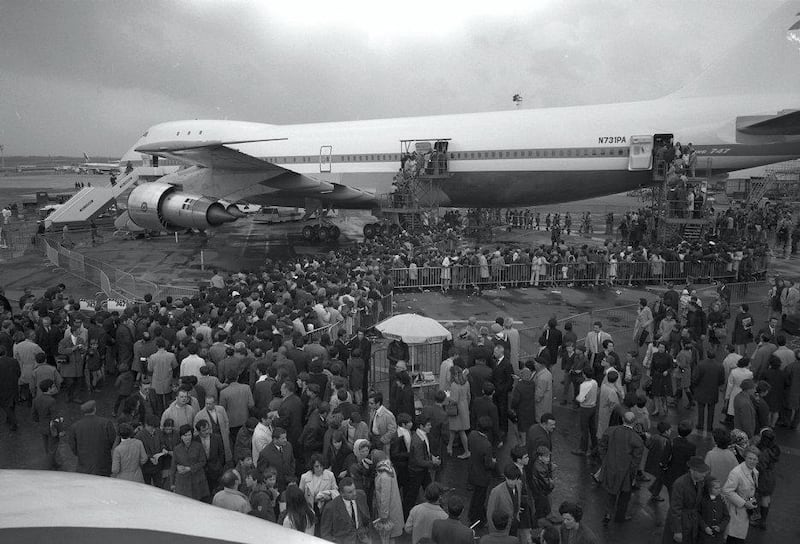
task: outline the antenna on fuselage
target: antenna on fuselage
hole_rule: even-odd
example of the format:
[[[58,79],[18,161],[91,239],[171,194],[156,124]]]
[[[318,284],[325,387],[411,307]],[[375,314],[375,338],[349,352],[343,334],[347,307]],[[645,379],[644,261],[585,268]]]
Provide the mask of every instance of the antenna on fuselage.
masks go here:
[[[521,105],[523,101],[523,96],[518,93],[513,95],[512,100],[518,109]]]

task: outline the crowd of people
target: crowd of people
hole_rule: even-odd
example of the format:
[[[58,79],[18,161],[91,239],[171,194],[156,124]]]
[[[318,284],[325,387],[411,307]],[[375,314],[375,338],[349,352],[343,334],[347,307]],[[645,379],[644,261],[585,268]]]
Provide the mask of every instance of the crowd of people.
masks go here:
[[[14,305],[0,292],[0,402],[12,431],[17,429],[15,405],[29,403],[49,469],[62,467],[59,445],[63,439],[77,458],[77,471],[138,481],[337,542],[473,542],[473,529],[487,542],[598,543],[597,530],[582,522],[583,509],[577,502],[550,503],[559,480],[554,448],[556,420],[552,401],[578,411],[579,433],[571,453],[588,458],[596,484],[610,495],[603,523],[628,521],[628,499],[646,480],[652,501],[671,501],[664,533],[678,542],[742,542],[750,526],[766,527],[780,453],[773,428],[782,425],[796,429],[800,418],[800,353],[790,350],[782,327],[800,304],[797,284],[777,280],[770,294],[771,319],[759,329],[746,304],[732,310],[724,283],[708,309],[688,288],[680,293],[671,286],[656,301],[641,300],[631,340],[638,348],[618,355],[613,338],[598,321],[588,332],[549,320],[531,357],[521,355],[519,332],[508,317],[482,327],[471,317],[444,351],[437,390],[428,404],[415,395],[407,345],[396,341],[388,345],[389,388],[370,387],[372,342],[352,315],[381,311],[378,301],[393,288],[380,259],[366,247],[320,260],[274,263],[263,273],[214,274],[207,289],[185,299],[146,300],[114,312],[100,307],[81,310],[60,283],[38,296],[27,290]],[[447,468],[466,471],[470,500],[443,485]],[[701,458],[687,437],[694,431],[713,433],[716,448]],[[109,415],[98,413],[97,392],[110,389],[117,396]],[[67,428],[63,402],[79,403],[83,417]],[[681,420],[674,435],[666,416],[696,408],[696,417]],[[713,408],[723,398],[726,417],[718,420]],[[559,388],[553,374],[564,376]]]

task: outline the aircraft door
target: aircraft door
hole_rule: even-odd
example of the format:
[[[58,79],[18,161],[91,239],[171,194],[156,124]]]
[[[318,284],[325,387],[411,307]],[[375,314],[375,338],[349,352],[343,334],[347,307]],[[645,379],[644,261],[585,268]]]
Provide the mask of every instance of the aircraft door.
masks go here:
[[[331,164],[332,146],[328,145],[320,146],[320,172],[323,173],[327,172],[331,172]]]
[[[653,143],[654,139],[652,135],[639,135],[630,137],[629,160],[628,171],[652,170],[653,158]]]

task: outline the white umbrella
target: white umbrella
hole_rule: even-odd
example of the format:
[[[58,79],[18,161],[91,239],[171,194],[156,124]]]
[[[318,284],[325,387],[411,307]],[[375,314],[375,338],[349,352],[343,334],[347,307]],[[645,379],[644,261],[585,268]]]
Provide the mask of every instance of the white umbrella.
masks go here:
[[[387,338],[393,340],[401,340],[407,344],[411,345],[439,343],[452,338],[451,333],[436,320],[415,314],[398,314],[380,323],[375,327]]]

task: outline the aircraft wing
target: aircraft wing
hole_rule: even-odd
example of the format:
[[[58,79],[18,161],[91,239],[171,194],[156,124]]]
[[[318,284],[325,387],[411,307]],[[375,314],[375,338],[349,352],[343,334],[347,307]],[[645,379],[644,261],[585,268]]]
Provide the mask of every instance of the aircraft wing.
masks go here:
[[[219,141],[170,141],[150,143],[137,147],[134,151],[167,158],[172,158],[190,165],[234,174],[259,173],[266,175],[259,183],[275,190],[274,197],[284,197],[290,199],[294,197],[312,198],[339,206],[355,208],[372,208],[376,202],[376,196],[372,193],[356,188],[315,178],[255,157],[229,147],[229,145],[267,141],[285,140],[285,137],[275,139],[247,140],[225,142]]]
[[[144,145],[135,149],[137,152],[171,158],[193,165],[222,170],[245,171],[258,171],[276,174],[291,172],[289,170],[234,149],[227,145],[265,141],[284,140],[282,139],[270,139],[266,140],[247,140],[227,142],[217,141],[198,142],[190,141],[174,141],[158,142]]]

